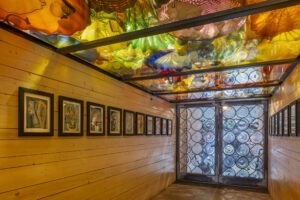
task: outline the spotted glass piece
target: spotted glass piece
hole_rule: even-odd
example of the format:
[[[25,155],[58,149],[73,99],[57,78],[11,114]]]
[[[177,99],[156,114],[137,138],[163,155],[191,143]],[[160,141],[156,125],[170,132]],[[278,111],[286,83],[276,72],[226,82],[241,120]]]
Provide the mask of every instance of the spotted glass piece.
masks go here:
[[[180,141],[181,146],[180,151],[180,165],[182,170],[182,165],[186,166],[186,172],[188,173],[206,175],[215,175],[215,111],[215,107],[190,107],[192,108],[182,109],[180,111],[185,110],[181,116],[184,123],[181,123],[180,132],[184,132],[186,131],[185,135],[186,135],[185,141],[181,140]],[[184,164],[186,160],[187,161],[187,165]],[[187,154],[187,157],[182,155]],[[186,117],[187,120],[183,119]]]
[[[222,142],[223,151],[222,156],[223,163],[222,168],[222,176],[233,177],[253,178],[258,179],[263,179],[264,175],[263,167],[264,163],[264,116],[263,118],[264,108],[262,104],[257,104],[253,105],[243,105],[227,106],[223,108],[223,119]]]

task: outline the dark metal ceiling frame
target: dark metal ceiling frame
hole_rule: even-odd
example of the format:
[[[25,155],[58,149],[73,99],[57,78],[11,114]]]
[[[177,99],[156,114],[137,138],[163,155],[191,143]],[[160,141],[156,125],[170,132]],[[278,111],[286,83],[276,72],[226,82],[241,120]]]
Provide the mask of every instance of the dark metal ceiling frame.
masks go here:
[[[237,65],[227,66],[222,66],[207,68],[196,70],[192,70],[180,72],[178,72],[170,74],[161,74],[137,77],[127,78],[123,78],[121,79],[125,82],[139,81],[142,80],[157,79],[165,77],[176,76],[189,75],[194,74],[198,74],[210,72],[218,72],[236,69],[248,68],[249,67],[253,68],[260,67],[268,65],[272,66],[273,65],[286,64],[290,63],[299,62],[300,58],[299,57],[297,58],[281,60],[269,61],[253,63]]]
[[[238,85],[229,87],[219,88],[208,87],[199,89],[194,89],[185,91],[171,92],[169,91],[165,92],[153,92],[153,95],[164,95],[181,94],[191,93],[204,92],[217,91],[232,90],[237,89],[252,88],[267,87],[276,86],[277,86],[281,83],[278,81],[273,81],[268,83],[264,83],[242,84]]]
[[[250,99],[255,98],[268,98],[272,97],[275,92],[277,91],[280,86],[286,79],[293,70],[300,62],[299,60],[300,56],[298,56],[297,61],[293,63],[290,67],[284,74],[279,81],[279,83],[275,84],[274,83],[261,85],[260,86],[256,85],[257,86],[251,86],[247,87],[239,86],[232,88],[221,88],[218,90],[204,90],[188,92],[181,92],[181,93],[190,93],[201,92],[214,91],[218,91],[234,89],[250,88],[263,87],[267,87],[276,86],[270,94],[259,95],[255,95]],[[212,99],[206,98],[208,99],[197,98],[199,99],[195,99],[175,100],[170,100],[160,95],[167,95],[167,92],[163,94],[161,93],[159,96],[157,93],[156,95],[161,98],[171,103],[189,103],[203,101],[212,101]],[[236,98],[234,99],[240,100],[244,100],[245,98],[241,97],[243,98]],[[215,101],[220,100],[231,100],[230,98],[228,99],[218,99]],[[177,93],[172,93],[170,92],[169,94],[180,94],[180,92],[179,92]],[[154,94],[155,96],[155,93],[153,93]],[[246,97],[249,98],[251,97]]]
[[[249,15],[259,13],[291,6],[299,4],[299,0],[270,0],[265,2],[244,6],[237,8],[232,9],[218,12],[206,15],[183,20],[157,26],[122,34],[115,36],[101,39],[61,48],[57,49],[58,52],[65,54],[72,52],[89,49],[96,47],[108,45],[118,43],[148,36],[151,36],[173,31],[184,29],[216,22]]]
[[[208,102],[226,101],[237,100],[235,101],[248,100],[254,100],[254,99],[258,100],[263,99],[267,99],[271,97],[271,94],[265,94],[263,95],[254,95],[251,97],[252,96],[237,98],[215,98],[217,99],[209,98],[199,98],[195,99],[177,100],[169,100],[167,99],[165,100],[171,103],[175,103],[178,104],[185,103]]]

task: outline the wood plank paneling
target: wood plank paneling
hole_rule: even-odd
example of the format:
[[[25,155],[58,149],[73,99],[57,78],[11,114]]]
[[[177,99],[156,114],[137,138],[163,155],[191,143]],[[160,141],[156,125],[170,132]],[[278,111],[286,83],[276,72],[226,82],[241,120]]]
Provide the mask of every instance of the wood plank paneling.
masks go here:
[[[175,180],[175,134],[171,137],[161,136],[111,137],[107,136],[101,137],[87,137],[85,133],[84,137],[58,137],[58,96],[60,95],[103,104],[131,110],[175,120],[174,116],[175,110],[174,105],[168,103],[87,67],[72,60],[26,40],[4,30],[0,30],[0,170],[0,199],[149,199],[165,188]],[[54,103],[54,137],[18,137],[18,87],[24,87],[43,91],[55,94]],[[84,131],[86,134],[86,123],[84,123]],[[84,111],[84,120],[86,120],[86,111]]]
[[[293,200],[300,199],[300,148],[299,150],[300,142],[300,137],[269,137],[269,191],[271,196],[273,200]],[[287,105],[300,97],[300,63],[291,74],[281,86],[271,99],[269,108],[270,112],[270,116],[283,108]]]

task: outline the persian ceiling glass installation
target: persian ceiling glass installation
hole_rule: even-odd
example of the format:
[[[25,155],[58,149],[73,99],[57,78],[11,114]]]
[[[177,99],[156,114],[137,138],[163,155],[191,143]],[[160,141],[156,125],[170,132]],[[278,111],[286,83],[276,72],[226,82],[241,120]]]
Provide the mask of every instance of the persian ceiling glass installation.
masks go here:
[[[138,81],[130,81],[134,84],[147,90],[152,91],[157,93],[172,92],[181,92],[197,90],[211,90],[241,86],[248,87],[252,85],[265,84],[278,84],[285,72],[290,68],[291,64],[281,64],[283,65],[269,66],[260,66],[237,69],[214,72],[187,75],[175,76],[164,77],[155,79],[142,80]]]
[[[161,92],[175,93],[202,90],[230,89],[236,86],[242,87],[257,86],[265,87],[275,84],[280,84],[285,73],[289,72],[290,65],[295,66],[295,62],[299,62],[300,46],[300,6],[297,0],[278,1],[272,0],[128,0],[34,0],[22,1],[13,0],[9,1],[0,1],[0,15],[1,25],[13,27],[40,40],[56,48],[58,52],[68,54],[75,59],[79,59],[121,80],[125,81],[153,94]],[[211,99],[227,97],[223,95],[224,91],[214,91]],[[185,94],[179,98],[195,99]]]
[[[185,102],[199,100],[204,100],[225,99],[229,99],[244,98],[265,97],[269,97],[272,92],[274,91],[274,87],[256,87],[252,88],[232,89],[223,90],[219,91],[207,91],[190,93],[176,94],[171,94],[161,95],[159,96],[172,102]]]

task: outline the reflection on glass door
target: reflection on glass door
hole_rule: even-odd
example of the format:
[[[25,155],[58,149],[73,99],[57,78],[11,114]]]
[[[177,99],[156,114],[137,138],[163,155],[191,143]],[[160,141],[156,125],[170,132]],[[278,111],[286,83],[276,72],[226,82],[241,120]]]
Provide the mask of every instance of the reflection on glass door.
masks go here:
[[[245,104],[231,103],[227,103],[225,107],[220,104],[210,105],[184,106],[178,107],[179,121],[179,159],[178,178],[202,182],[211,182],[216,183],[265,186],[266,182],[265,171],[266,167],[265,162],[265,117],[266,104],[262,103],[251,103]]]

